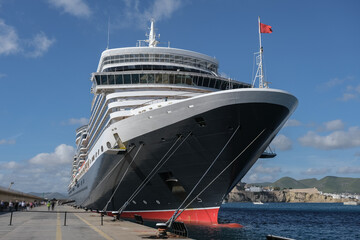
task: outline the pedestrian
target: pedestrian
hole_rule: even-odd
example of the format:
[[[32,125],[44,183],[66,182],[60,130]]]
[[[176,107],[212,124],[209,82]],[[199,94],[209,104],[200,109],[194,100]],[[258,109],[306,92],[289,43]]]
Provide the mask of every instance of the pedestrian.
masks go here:
[[[3,211],[5,207],[5,204],[3,200],[1,200],[0,205],[0,212],[4,212]]]
[[[51,203],[52,211],[54,211],[55,203],[54,199]]]
[[[9,210],[11,213],[13,209],[13,205],[14,206],[12,201],[10,199],[9,206]]]
[[[15,211],[18,211],[19,205],[18,199],[17,201],[16,199],[15,206]]]
[[[51,204],[49,200],[47,203],[48,210],[49,212],[50,208]]]

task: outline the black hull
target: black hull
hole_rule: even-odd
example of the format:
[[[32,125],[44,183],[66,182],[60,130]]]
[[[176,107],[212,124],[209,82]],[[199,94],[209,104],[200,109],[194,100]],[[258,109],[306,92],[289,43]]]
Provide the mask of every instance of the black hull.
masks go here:
[[[107,205],[106,211],[119,210],[164,156],[171,146],[178,147],[183,139],[190,133],[189,137],[184,142],[146,185],[126,207],[125,211],[147,211],[177,209],[199,180],[239,126],[239,129],[217,160],[190,197],[187,203],[191,200],[201,191],[225,168],[242,152],[244,152],[191,204],[188,208],[202,208],[219,207],[227,193],[236,185],[256,161],[275,135],[289,115],[289,109],[281,105],[265,103],[246,103],[225,106],[208,111],[133,139],[127,142],[128,152],[107,153],[105,151],[69,193],[69,197],[75,200],[78,206],[101,210]],[[180,134],[182,138],[174,145]],[[122,178],[123,180],[116,191],[115,190]],[[132,161],[136,152],[138,152],[136,158]],[[128,172],[123,175],[128,167]]]

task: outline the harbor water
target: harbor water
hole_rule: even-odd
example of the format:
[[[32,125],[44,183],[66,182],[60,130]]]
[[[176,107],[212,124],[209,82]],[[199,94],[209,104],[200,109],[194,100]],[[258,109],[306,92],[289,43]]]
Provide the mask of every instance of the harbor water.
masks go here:
[[[243,239],[250,240],[266,239],[266,235],[273,235],[296,239],[347,239],[351,240],[356,239],[360,239],[360,206],[347,206],[340,203],[265,203],[261,205],[250,203],[228,203],[222,205],[219,214],[219,222],[226,223],[238,223],[244,226],[243,228],[227,228],[196,226],[188,226],[189,233],[189,237],[197,239]]]

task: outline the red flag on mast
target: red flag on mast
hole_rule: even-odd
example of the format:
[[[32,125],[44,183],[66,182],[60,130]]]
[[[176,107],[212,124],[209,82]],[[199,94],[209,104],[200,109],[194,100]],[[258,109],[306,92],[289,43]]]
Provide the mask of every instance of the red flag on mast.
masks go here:
[[[260,33],[272,33],[272,27],[269,25],[265,25],[267,24],[260,23]]]

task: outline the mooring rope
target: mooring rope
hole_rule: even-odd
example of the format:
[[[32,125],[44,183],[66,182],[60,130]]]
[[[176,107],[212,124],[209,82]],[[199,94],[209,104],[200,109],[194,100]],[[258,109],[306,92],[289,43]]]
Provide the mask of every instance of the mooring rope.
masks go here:
[[[141,149],[144,144],[145,143],[141,143],[139,147],[132,160],[125,171],[122,177],[114,191],[107,203],[102,211],[104,212],[108,209],[107,208],[115,194],[117,190],[122,182],[130,167],[134,161],[136,159],[137,155]]]
[[[118,162],[107,174],[99,183],[92,191],[96,190],[101,184],[114,170],[122,161],[127,155],[128,154],[134,149],[135,145],[131,146],[130,148]],[[80,204],[81,206],[87,199],[87,198]]]
[[[191,134],[192,132],[190,131],[189,133],[180,143],[168,157],[164,160],[164,159],[166,156],[172,149],[180,139],[183,136],[181,135],[179,136],[175,142],[165,154],[148,175],[133,193],[130,197],[122,206],[118,211],[120,217],[120,215],[128,205],[137,195],[150,180],[154,177],[156,173],[172,156],[177,150],[186,140]],[[156,172],[155,170],[156,168]]]
[[[203,179],[205,176],[210,170],[222,153],[228,145],[235,135],[240,127],[240,125],[238,125],[238,127],[236,129],[225,144],[221,150],[204,173],[202,176],[195,185],[187,196],[180,205],[175,211],[171,218],[166,222],[169,223],[172,224],[174,218],[180,209],[185,203],[197,187]]]
[[[170,221],[167,227],[171,227],[171,225],[185,210],[187,208],[206,190],[215,180],[231,166],[246,150],[262,135],[266,129],[263,129],[249,144],[246,148],[242,149],[244,150],[238,154],[223,170],[201,191],[180,211],[173,219],[171,223]]]

